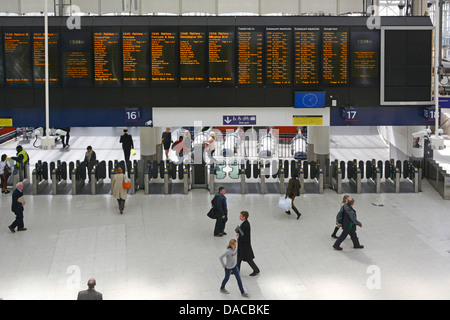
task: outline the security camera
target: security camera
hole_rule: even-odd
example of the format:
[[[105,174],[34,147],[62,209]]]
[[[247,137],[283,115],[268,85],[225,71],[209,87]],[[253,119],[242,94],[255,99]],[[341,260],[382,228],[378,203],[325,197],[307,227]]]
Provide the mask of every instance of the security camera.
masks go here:
[[[148,126],[152,126],[153,123],[152,120],[150,120],[146,122],[145,125]]]
[[[431,130],[429,129],[425,129],[411,134],[415,138],[422,138],[427,137],[431,134]]]
[[[32,134],[32,138],[39,137],[43,136],[42,135],[42,128],[38,128],[34,130]]]

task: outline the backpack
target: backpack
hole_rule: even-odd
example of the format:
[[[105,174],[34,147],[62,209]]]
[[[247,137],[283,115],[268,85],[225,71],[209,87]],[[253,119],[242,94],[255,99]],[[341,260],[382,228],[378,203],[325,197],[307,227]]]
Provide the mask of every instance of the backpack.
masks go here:
[[[343,215],[344,207],[343,205],[337,214],[336,219],[336,221],[337,223],[342,225],[343,221]]]

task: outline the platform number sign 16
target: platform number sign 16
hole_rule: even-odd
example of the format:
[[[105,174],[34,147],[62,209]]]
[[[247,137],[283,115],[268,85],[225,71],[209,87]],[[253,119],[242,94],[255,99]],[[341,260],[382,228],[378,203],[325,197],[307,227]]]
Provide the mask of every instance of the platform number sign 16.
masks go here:
[[[358,114],[357,109],[351,108],[343,108],[342,111],[342,116],[345,121],[356,121],[358,120],[357,117]]]
[[[127,108],[125,111],[125,122],[137,122],[140,120],[141,116],[141,109],[139,108]]]

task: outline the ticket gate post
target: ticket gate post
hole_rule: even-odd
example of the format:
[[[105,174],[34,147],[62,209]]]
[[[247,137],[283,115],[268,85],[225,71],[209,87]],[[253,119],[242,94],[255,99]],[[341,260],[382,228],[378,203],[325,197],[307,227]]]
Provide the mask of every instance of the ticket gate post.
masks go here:
[[[30,173],[29,175],[30,167],[28,162],[24,164],[20,163],[19,162],[19,167],[16,173],[14,174],[15,167],[13,169],[12,184],[15,189],[16,184],[20,182],[24,183],[24,188],[30,184]]]
[[[304,194],[305,192],[305,184],[304,180],[305,175],[304,170],[301,166],[298,170],[298,176],[300,184],[300,194]]]
[[[355,170],[353,174],[353,177],[349,177],[349,181],[352,186],[356,191],[357,195],[361,193],[361,168],[355,168]]]
[[[214,163],[211,163],[209,167],[209,190],[211,195],[214,195],[215,193],[215,178],[216,172],[215,168]]]
[[[95,164],[90,173],[90,181],[91,195],[93,195],[97,194],[99,189],[104,185],[104,180],[106,177],[106,163],[107,162],[103,161]]]
[[[51,173],[52,189],[52,195],[56,195],[58,192],[58,190],[63,189],[67,184],[67,166],[65,162],[61,163],[58,161],[57,167],[52,169]]]
[[[391,185],[394,186],[395,192],[396,193],[400,193],[400,170],[397,166],[394,171],[395,172],[391,172],[391,176],[386,179],[386,182]]]
[[[282,160],[279,160],[278,174],[280,186],[280,193],[281,195],[285,194],[286,190],[285,185],[285,172],[283,167],[283,163]]]
[[[332,164],[330,169],[331,175],[330,173],[331,188],[335,190],[338,194],[342,194],[342,184],[343,172],[341,168],[339,166],[338,160],[335,160]]]
[[[377,193],[381,193],[381,172],[380,168],[374,168],[374,170],[371,177],[368,177],[367,181],[375,186],[375,192]]]
[[[169,194],[169,184],[170,180],[169,175],[169,162],[166,162],[166,164],[164,168],[164,194],[167,195]]]
[[[319,167],[318,170],[318,174],[319,174],[318,178],[318,182],[319,194],[323,194],[324,192],[324,174],[323,169]]]
[[[188,194],[190,187],[189,189],[190,183],[190,167],[188,164],[184,164],[183,167],[183,180],[184,194]]]
[[[130,195],[134,195],[136,192],[136,172],[135,167],[132,167],[130,171],[130,178],[131,187],[129,189],[129,193]]]
[[[147,195],[149,194],[150,190],[150,181],[151,165],[150,161],[148,161],[145,167],[143,180],[144,182],[144,194]]]
[[[265,165],[261,162],[259,162],[260,172],[260,192],[261,194],[265,194],[266,192],[265,172],[266,170]]]
[[[39,194],[40,191],[48,185],[48,166],[46,162],[42,163],[40,161],[36,164],[36,168],[33,170],[32,175],[32,194],[35,195]]]
[[[246,192],[246,169],[244,168],[240,168],[241,191],[241,194],[245,194]]]

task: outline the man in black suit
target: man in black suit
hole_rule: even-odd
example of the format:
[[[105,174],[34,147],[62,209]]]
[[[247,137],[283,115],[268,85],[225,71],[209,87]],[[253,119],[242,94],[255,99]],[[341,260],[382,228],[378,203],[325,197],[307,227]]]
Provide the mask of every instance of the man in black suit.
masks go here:
[[[13,192],[12,199],[12,205],[11,210],[15,213],[16,217],[15,221],[8,227],[11,232],[15,234],[15,229],[17,226],[18,230],[16,231],[24,231],[28,229],[24,228],[23,215],[25,202],[23,199],[23,184],[24,183],[20,182],[18,183],[17,183],[15,191]]]
[[[88,289],[83,291],[78,292],[78,296],[77,300],[103,300],[103,297],[101,293],[96,291],[95,288],[96,284],[96,280],[94,278],[90,278],[88,282]]]
[[[130,159],[131,149],[134,149],[134,145],[133,141],[132,136],[128,134],[128,130],[126,127],[123,131],[124,133],[120,138],[120,143],[122,144],[122,148],[124,152],[125,164],[126,162],[128,176],[131,170],[131,162],[129,165]]]
[[[249,213],[246,211],[242,211],[240,214],[240,220],[244,222],[236,229],[238,240],[238,249],[237,266],[240,271],[241,262],[244,261],[249,264],[253,271],[249,276],[254,276],[260,273],[260,270],[253,260],[255,257],[251,245],[251,231],[250,224],[248,220]]]
[[[225,229],[226,223],[228,220],[228,216],[227,201],[225,195],[227,190],[223,187],[219,187],[219,188],[218,192],[213,200],[213,205],[215,209],[218,214],[218,218],[216,220],[214,232],[214,236],[216,237],[220,237],[224,235],[226,235]]]

